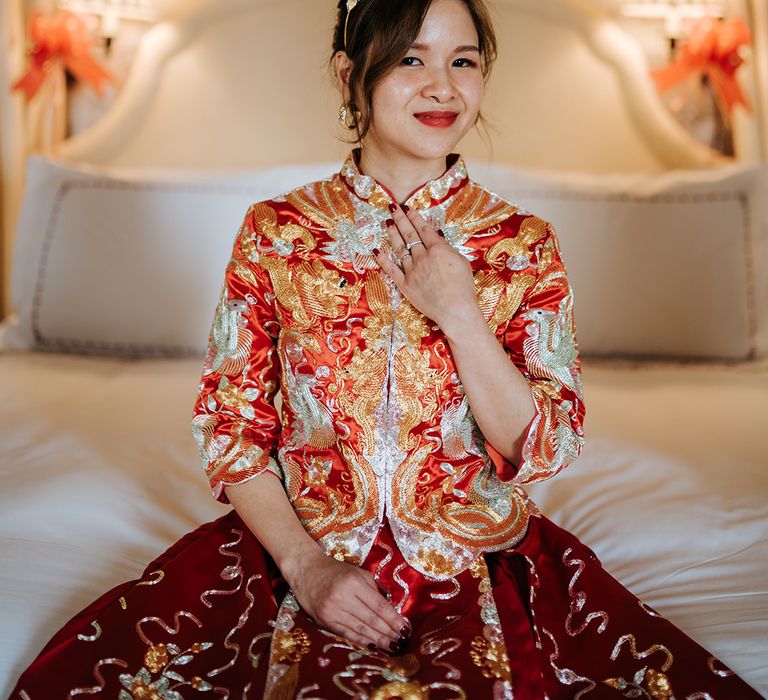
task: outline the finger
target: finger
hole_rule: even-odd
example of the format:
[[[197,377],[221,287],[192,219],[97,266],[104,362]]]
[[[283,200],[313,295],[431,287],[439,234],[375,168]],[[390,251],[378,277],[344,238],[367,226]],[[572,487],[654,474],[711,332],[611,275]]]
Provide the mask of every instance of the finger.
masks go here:
[[[439,242],[443,239],[431,224],[426,221],[415,209],[409,209],[406,216],[410,222],[427,249],[431,246]]]
[[[382,632],[373,627],[369,623],[353,612],[347,611],[340,611],[336,618],[335,622],[336,626],[343,627],[347,637],[367,648],[369,644],[373,644],[379,649],[386,651],[391,651],[402,644],[399,638]]]
[[[380,646],[379,643],[372,641],[367,637],[356,632],[354,628],[339,624],[338,627],[339,632],[334,632],[354,644],[365,649],[374,654],[383,653],[390,655],[394,654],[396,650],[401,648],[396,644],[382,641]]]
[[[361,628],[373,630],[378,640],[377,644],[386,640],[385,648],[392,642],[398,642],[406,636],[400,634],[403,624],[395,629],[388,625],[382,614],[384,607],[390,605],[377,592],[369,594],[367,587],[364,592],[360,592],[356,597],[357,607],[349,612],[356,618],[359,632]]]
[[[412,252],[408,250],[407,244],[403,241],[402,236],[398,233],[394,233],[394,228],[390,232],[390,243],[397,265],[401,267],[401,269],[406,270],[413,261],[413,257]]]
[[[400,231],[393,218],[387,221],[387,234],[390,245],[397,257],[400,257],[406,249],[406,240],[404,236]]]
[[[419,245],[410,245],[412,241],[403,236],[394,225],[389,229],[389,234],[390,244],[398,261],[403,270],[408,271],[416,256],[425,254],[420,240],[416,234],[415,240],[419,241]]]
[[[382,595],[377,592],[373,592],[370,588],[362,589],[357,596],[370,612],[366,614],[365,620],[371,619],[371,616],[385,625],[388,633],[396,638],[407,637],[410,632],[410,622],[405,618],[398,614],[394,607]],[[382,629],[378,625],[376,629]]]
[[[390,625],[390,629],[400,637],[409,635],[412,630],[411,622],[405,617],[397,613],[389,599],[389,594],[380,583],[376,581],[373,575],[367,571],[361,568],[362,580],[368,585],[368,590],[373,593],[373,597],[366,597],[365,602],[373,611],[378,617],[382,617],[387,616],[394,626]],[[383,594],[380,589],[383,589],[387,595]]]
[[[392,219],[398,232],[404,241],[408,242],[416,240],[419,238],[418,233],[407,215],[399,206],[395,211],[392,212]]]
[[[403,221],[407,221],[412,225],[407,230],[404,225],[402,229],[398,229],[398,233],[406,245],[406,249],[410,252],[411,256],[415,260],[424,255],[427,251],[427,243],[423,241],[418,232],[409,218],[411,210],[406,209],[403,210],[409,212],[405,217]]]
[[[386,273],[393,279],[398,287],[401,289],[405,282],[405,276],[403,270],[387,255],[379,249],[374,249],[373,254],[376,261],[383,270]]]
[[[373,652],[381,650],[378,644],[369,637],[356,631],[354,626],[351,627],[337,621],[333,626],[328,628],[332,633],[341,637],[353,644]]]

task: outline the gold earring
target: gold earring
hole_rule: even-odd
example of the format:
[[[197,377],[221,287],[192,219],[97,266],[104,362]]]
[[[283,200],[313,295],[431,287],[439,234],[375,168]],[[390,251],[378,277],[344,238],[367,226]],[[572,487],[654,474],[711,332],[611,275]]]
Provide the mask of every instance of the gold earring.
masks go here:
[[[353,102],[346,102],[341,105],[339,111],[339,120],[347,129],[352,130],[356,128],[356,122]]]

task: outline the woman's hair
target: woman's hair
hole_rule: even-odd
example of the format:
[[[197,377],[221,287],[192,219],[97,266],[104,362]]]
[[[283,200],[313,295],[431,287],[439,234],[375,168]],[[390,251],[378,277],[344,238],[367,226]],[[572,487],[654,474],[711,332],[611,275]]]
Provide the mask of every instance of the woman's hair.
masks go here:
[[[354,116],[354,129],[359,143],[369,131],[372,118],[372,96],[375,86],[399,65],[416,39],[433,0],[360,0],[350,13],[347,23],[347,0],[339,0],[337,22],[334,34],[331,62],[333,67],[333,56],[339,51],[346,51],[353,64],[349,80],[352,105],[350,111]],[[497,44],[490,14],[484,0],[461,0],[466,6],[472,17],[479,38],[480,66],[486,82],[497,54]],[[345,47],[345,23],[347,43]]]

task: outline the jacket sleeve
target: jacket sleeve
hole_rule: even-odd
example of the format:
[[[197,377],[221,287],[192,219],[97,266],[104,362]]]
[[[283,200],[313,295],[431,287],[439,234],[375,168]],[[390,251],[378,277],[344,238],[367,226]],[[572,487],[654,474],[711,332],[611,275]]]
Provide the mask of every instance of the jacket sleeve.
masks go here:
[[[576,338],[573,308],[573,295],[555,231],[546,223],[546,235],[534,245],[530,263],[535,269],[533,282],[526,292],[518,309],[508,323],[504,332],[503,345],[510,358],[529,382],[537,413],[526,428],[522,451],[522,461],[518,466],[504,458],[486,440],[486,446],[500,478],[505,481],[523,485],[548,479],[570,464],[579,456],[585,441],[583,429],[585,410],[581,371],[581,362]]]
[[[225,279],[213,320],[192,422],[192,429],[214,497],[227,504],[224,486],[245,482],[269,470],[280,479],[280,471],[275,457],[281,422],[274,404],[279,375],[276,340],[279,328],[273,305],[274,297],[268,275],[258,263],[257,233],[252,206],[247,213],[235,241],[231,258],[225,270]]]

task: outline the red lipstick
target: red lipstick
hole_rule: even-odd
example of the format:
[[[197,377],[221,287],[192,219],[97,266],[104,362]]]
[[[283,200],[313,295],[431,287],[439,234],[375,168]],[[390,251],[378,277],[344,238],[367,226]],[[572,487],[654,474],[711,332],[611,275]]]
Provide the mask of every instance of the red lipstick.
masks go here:
[[[422,123],[430,127],[445,128],[452,126],[458,117],[458,113],[450,111],[430,111],[426,112],[416,113],[414,116]]]

